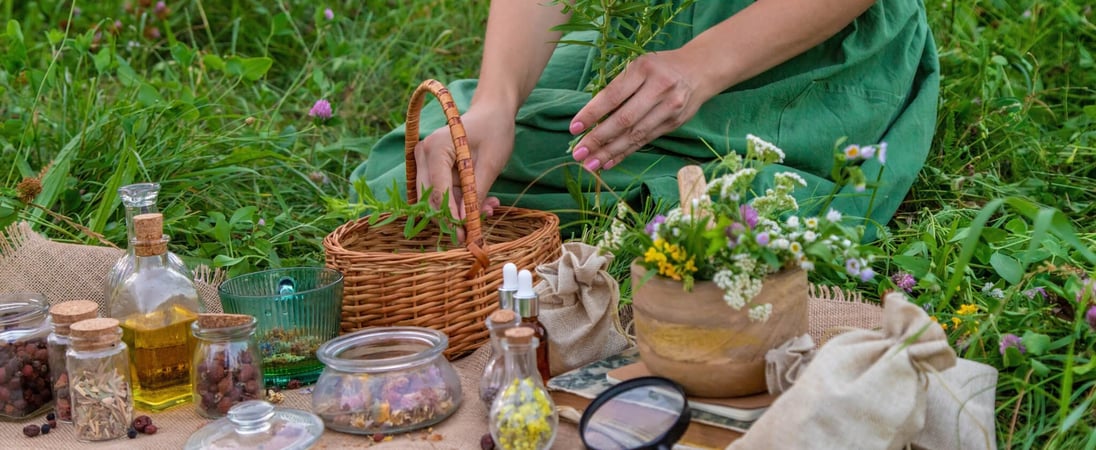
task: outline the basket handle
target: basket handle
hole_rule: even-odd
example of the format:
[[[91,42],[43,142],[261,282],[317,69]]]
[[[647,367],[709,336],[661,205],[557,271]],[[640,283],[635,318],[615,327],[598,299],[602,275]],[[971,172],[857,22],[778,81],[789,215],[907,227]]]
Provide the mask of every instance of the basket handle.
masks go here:
[[[469,278],[477,276],[489,265],[489,259],[485,247],[481,229],[480,206],[476,189],[472,160],[466,132],[461,121],[460,114],[448,89],[437,80],[429,79],[420,84],[413,93],[407,110],[405,141],[405,151],[407,190],[408,202],[417,197],[417,170],[414,150],[418,143],[420,114],[424,105],[425,95],[428,92],[434,95],[440,103],[449,128],[455,151],[465,210],[465,247],[476,259],[468,273]]]

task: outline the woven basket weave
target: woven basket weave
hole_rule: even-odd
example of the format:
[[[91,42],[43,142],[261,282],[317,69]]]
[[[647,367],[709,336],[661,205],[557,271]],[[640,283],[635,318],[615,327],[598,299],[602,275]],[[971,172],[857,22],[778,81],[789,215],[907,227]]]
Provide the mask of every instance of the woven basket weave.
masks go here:
[[[511,207],[496,207],[492,216],[481,221],[470,150],[460,115],[448,90],[439,81],[427,80],[416,89],[411,99],[407,116],[405,149],[408,199],[418,198],[414,150],[418,142],[420,114],[427,91],[437,97],[443,108],[455,149],[466,214],[464,247],[443,251],[422,251],[435,248],[439,238],[439,227],[431,226],[411,239],[405,239],[403,232],[406,221],[400,219],[382,226],[370,226],[368,217],[345,223],[323,240],[327,267],[339,270],[345,277],[340,331],[347,333],[368,327],[404,325],[429,327],[449,334],[449,347],[445,355],[451,359],[473,351],[489,338],[483,320],[497,308],[497,291],[502,279],[502,266],[508,261],[528,270],[558,258],[561,246],[558,217],[551,213]]]

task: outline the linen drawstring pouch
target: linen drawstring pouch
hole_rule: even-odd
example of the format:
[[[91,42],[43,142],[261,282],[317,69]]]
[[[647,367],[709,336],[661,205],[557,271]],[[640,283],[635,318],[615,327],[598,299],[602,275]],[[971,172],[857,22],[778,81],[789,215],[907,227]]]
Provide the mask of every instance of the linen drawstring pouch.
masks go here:
[[[884,298],[883,328],[879,330],[854,330],[832,337],[818,352],[790,389],[783,393],[743,437],[730,445],[727,449],[899,449],[908,445],[925,426],[929,379],[929,373],[947,370],[956,364],[956,354],[949,346],[943,330],[919,307],[908,302],[902,293],[889,293]]]
[[[598,248],[579,242],[563,243],[560,259],[535,268],[541,280],[534,288],[539,297],[539,319],[548,332],[550,369],[553,376],[621,352],[630,345],[620,323],[618,308],[620,296],[618,283],[607,271],[612,259],[611,255],[600,254]]]

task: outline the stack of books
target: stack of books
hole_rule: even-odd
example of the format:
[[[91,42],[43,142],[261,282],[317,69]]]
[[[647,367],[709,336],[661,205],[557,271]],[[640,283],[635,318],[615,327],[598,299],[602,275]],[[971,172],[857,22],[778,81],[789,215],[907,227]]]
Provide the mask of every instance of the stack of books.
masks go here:
[[[688,398],[692,416],[692,423],[677,448],[722,449],[739,437],[764,413],[774,400],[772,395],[765,393],[752,396],[716,399],[692,397]],[[640,360],[636,349],[630,349],[623,352],[552,378],[546,383],[553,399],[560,408],[573,408],[580,415],[595,397],[617,383],[634,378],[651,375]]]

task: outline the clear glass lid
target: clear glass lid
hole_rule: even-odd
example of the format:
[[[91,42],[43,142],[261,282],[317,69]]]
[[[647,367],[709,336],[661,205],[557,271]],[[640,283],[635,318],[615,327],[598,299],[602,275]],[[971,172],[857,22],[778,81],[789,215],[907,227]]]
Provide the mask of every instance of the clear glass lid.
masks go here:
[[[270,403],[262,400],[252,400],[237,404],[228,411],[227,417],[214,421],[191,435],[184,448],[189,449],[307,449],[313,446],[323,433],[324,426],[320,418],[310,412],[296,409],[276,408]]]

